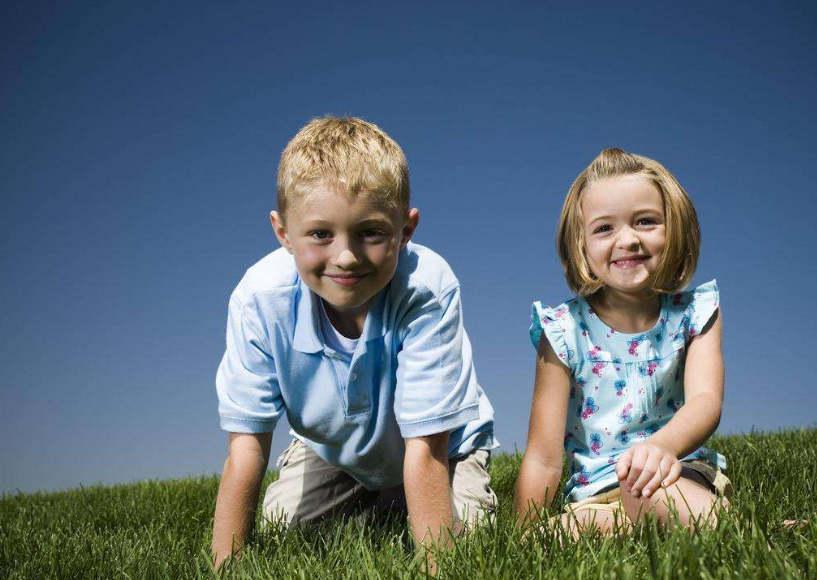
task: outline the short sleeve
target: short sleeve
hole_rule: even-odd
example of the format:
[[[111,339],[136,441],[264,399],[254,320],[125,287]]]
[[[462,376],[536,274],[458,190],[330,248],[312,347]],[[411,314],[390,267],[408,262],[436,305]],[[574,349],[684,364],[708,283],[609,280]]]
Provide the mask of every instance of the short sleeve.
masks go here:
[[[691,294],[691,299],[687,309],[687,314],[689,318],[689,337],[692,338],[698,335],[706,326],[719,306],[719,291],[715,279],[697,287]]]
[[[568,346],[566,338],[567,325],[570,315],[568,309],[563,305],[555,309],[541,304],[541,302],[533,302],[532,309],[530,335],[534,348],[538,348],[541,337],[544,334],[558,358],[568,367],[572,352]]]
[[[463,328],[459,288],[458,284],[439,299],[420,300],[409,309],[400,325],[404,336],[398,356],[397,379],[394,408],[396,419],[403,437],[410,438],[436,434],[453,430],[479,417],[479,391],[472,359],[472,348]]]
[[[284,410],[283,401],[279,388],[275,364],[263,337],[260,321],[252,308],[244,308],[233,298],[229,305],[225,353],[218,369],[216,378],[221,428],[226,431],[240,433],[271,433]]]

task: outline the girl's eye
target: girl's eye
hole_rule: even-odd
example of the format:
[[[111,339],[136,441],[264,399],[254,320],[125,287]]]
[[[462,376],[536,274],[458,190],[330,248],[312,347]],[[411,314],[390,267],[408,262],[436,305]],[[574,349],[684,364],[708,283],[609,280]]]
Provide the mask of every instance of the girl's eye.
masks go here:
[[[329,231],[324,230],[316,230],[318,231],[311,232],[310,235],[313,238],[317,240],[323,240],[327,239],[332,236],[331,235]]]
[[[611,226],[605,224],[596,228],[593,232],[594,234],[608,232],[606,231],[611,231]]]
[[[654,225],[658,222],[653,218],[639,218],[641,219],[637,220],[636,225]]]

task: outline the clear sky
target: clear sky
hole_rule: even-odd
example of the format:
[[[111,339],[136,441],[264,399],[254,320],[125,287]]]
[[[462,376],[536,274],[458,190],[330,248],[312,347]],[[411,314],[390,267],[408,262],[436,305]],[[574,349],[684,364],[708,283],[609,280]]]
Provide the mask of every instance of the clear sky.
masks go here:
[[[278,247],[269,225],[278,155],[290,137],[311,118],[329,113],[357,115],[376,123],[402,145],[409,160],[414,203],[422,214],[416,241],[446,256],[462,283],[466,327],[474,344],[477,373],[496,410],[496,433],[508,452],[525,444],[535,353],[527,338],[531,301],[558,303],[569,297],[553,245],[555,225],[566,190],[579,171],[604,147],[617,146],[656,158],[674,172],[695,202],[703,227],[703,249],[695,284],[717,277],[724,314],[727,388],[721,433],[811,425],[817,421],[814,359],[815,218],[814,137],[817,132],[817,6],[813,2],[763,3],[580,3],[509,2],[93,3],[4,2],[0,12],[0,233],[0,364],[0,493],[217,473],[226,455],[226,435],[219,430],[214,375],[222,354],[228,297],[248,266]],[[283,423],[272,438],[276,456],[289,440]]]

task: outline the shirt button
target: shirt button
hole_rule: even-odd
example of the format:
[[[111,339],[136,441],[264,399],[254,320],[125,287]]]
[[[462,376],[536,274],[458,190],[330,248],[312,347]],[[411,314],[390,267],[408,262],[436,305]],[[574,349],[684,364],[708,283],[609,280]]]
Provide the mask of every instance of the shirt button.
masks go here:
[[[353,373],[350,374],[349,378],[350,382],[355,382],[357,379],[357,374],[353,372]]]

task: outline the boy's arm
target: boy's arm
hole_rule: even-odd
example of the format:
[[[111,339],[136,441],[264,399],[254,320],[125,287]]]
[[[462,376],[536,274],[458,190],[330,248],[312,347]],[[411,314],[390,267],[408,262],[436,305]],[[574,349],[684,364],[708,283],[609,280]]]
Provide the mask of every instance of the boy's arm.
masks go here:
[[[427,547],[432,545],[446,547],[451,543],[453,525],[453,515],[449,487],[448,432],[407,439],[404,463],[404,487],[412,531],[416,545]]]
[[[214,519],[212,548],[216,569],[231,555],[239,553],[241,547],[248,537],[254,522],[261,484],[268,464],[272,433],[253,434],[230,433],[229,453],[225,463],[220,483]]]
[[[527,445],[515,491],[515,505],[519,526],[537,518],[538,511],[552,502],[561,478],[564,436],[570,384],[569,370],[558,358],[543,334],[539,343]]]
[[[620,457],[617,472],[622,485],[637,497],[642,494],[648,497],[661,487],[671,485],[677,481],[681,473],[680,459],[699,448],[716,429],[720,421],[724,388],[724,367],[721,347],[722,325],[720,310],[718,308],[708,329],[691,341],[687,348],[684,379],[684,404],[667,424],[645,442],[634,447]]]

